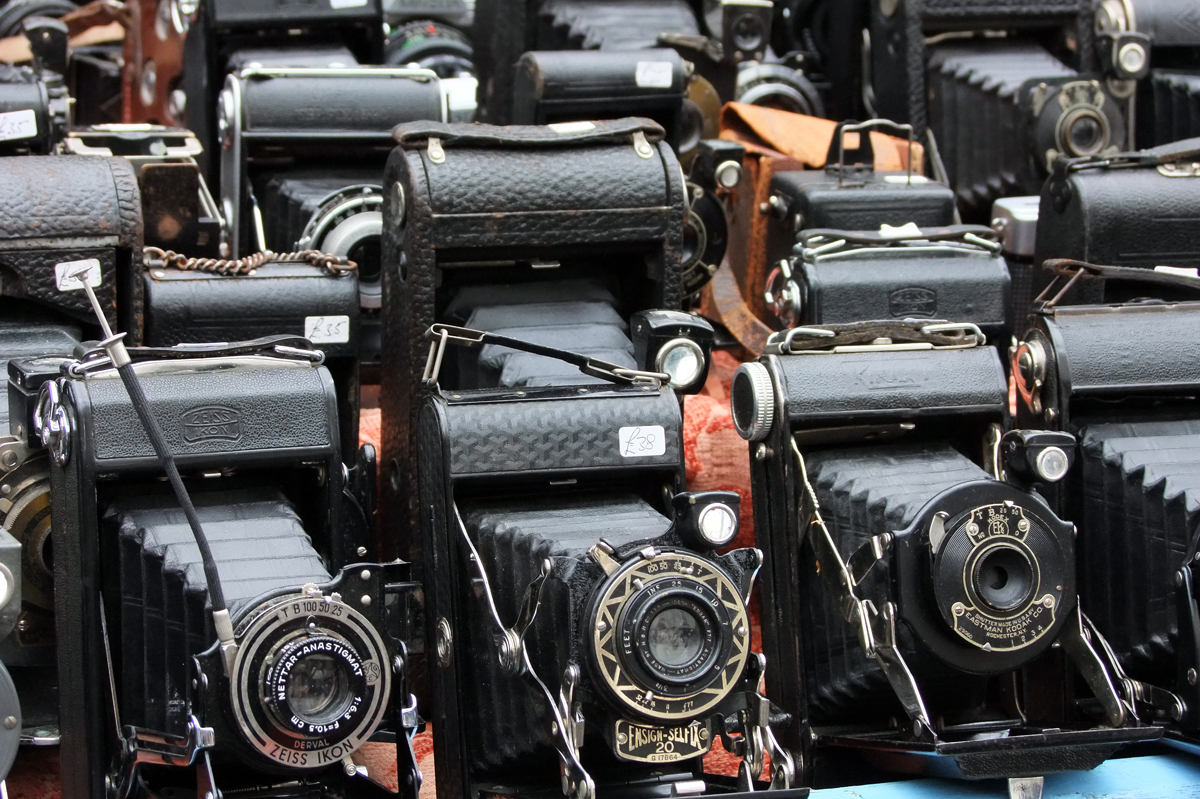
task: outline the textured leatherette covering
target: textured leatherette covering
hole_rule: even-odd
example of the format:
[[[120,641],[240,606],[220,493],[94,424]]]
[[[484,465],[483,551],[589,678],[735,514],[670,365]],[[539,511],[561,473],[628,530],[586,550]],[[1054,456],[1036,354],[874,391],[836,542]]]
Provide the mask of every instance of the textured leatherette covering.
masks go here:
[[[989,346],[969,349],[771,356],[787,383],[784,389],[788,415],[792,421],[889,415],[905,418],[952,413],[1002,412],[1007,403],[1007,386],[1005,374],[995,349]]]
[[[358,138],[371,134],[385,138],[399,120],[443,119],[443,101],[439,81],[394,77],[365,78],[356,75],[267,77],[249,75],[244,78],[244,123],[246,132],[257,134],[273,131],[288,133],[343,131]]]
[[[142,375],[141,382],[165,438],[176,457],[284,449],[328,449],[336,443],[336,416],[333,383],[324,367],[295,366],[282,368],[247,368],[239,370],[237,381],[224,380],[221,372],[184,371]],[[153,448],[131,404],[125,387],[114,371],[86,379],[85,384],[92,424],[95,459],[106,460],[155,457]],[[80,390],[77,382],[70,389]]]
[[[1173,305],[1087,306],[1060,309],[1047,322],[1058,368],[1058,376],[1072,395],[1142,391],[1174,392],[1200,388],[1200,302]]]
[[[452,402],[446,406],[450,444],[450,470],[454,476],[653,466],[674,468],[682,461],[682,423],[678,400],[669,389],[611,397],[582,396],[577,398],[494,403]],[[664,438],[662,455],[648,456],[621,451],[620,428],[660,428]]]
[[[127,343],[140,344],[142,317],[142,225],[141,198],[135,174],[128,161],[122,158],[31,156],[0,159],[0,271],[6,272],[2,294],[20,297],[36,305],[58,309],[88,323],[94,323],[94,314],[83,291],[59,292],[54,268],[58,263],[95,258],[101,262],[102,282],[95,290],[110,323],[127,332]]]
[[[1200,267],[1200,216],[1197,212],[1197,197],[1200,193],[1200,177],[1165,177],[1152,166],[1147,168],[1089,169],[1072,173],[1063,178],[1053,177],[1042,190],[1037,233],[1036,263],[1051,258],[1069,258],[1095,264],[1152,268],[1156,266]],[[1052,185],[1065,179],[1066,187]],[[1056,201],[1056,196],[1066,198],[1065,204]]]

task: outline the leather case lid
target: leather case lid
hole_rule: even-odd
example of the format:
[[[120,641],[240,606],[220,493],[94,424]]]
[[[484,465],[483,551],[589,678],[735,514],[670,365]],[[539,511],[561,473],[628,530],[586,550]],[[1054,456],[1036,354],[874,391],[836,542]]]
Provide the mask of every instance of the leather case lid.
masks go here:
[[[397,77],[365,77],[361,75],[306,76],[288,75],[275,77],[249,76],[243,78],[244,135],[255,136],[272,131],[302,135],[310,139],[336,132],[360,138],[370,136],[386,139],[397,124],[414,120],[444,118],[442,93],[439,81]]]
[[[462,393],[463,401],[451,401],[445,404],[452,476],[460,477],[468,475],[538,473],[600,469],[679,468],[683,462],[682,419],[678,401],[671,390],[648,391],[632,388],[597,396],[570,396],[560,399],[505,400],[512,392]],[[658,437],[658,441],[646,443],[646,436]]]
[[[1053,346],[1060,380],[1073,396],[1088,394],[1126,394],[1137,391],[1166,392],[1193,391],[1200,386],[1200,303],[1112,306],[1077,306],[1058,308],[1046,322]]]
[[[955,414],[1004,414],[1008,395],[1006,377],[996,350],[990,346],[961,350],[891,351],[856,353],[771,356],[785,380],[784,392],[789,420],[794,424],[825,423],[833,419],[882,421]]]
[[[356,354],[360,316],[358,282],[352,275],[333,276],[320,269],[304,264],[263,264],[253,275],[233,276],[171,269],[157,270],[145,276],[147,304],[146,341],[149,346],[173,346],[177,344],[248,340],[275,334],[306,336],[306,319],[313,317],[345,317],[345,342],[332,341],[341,337],[342,329],[327,332],[325,341],[316,341],[316,346],[331,357]]]
[[[1007,265],[1002,257],[977,253],[922,255],[890,249],[882,250],[870,258],[823,260],[802,265],[805,292],[803,312],[806,324],[838,324],[870,319],[934,318],[974,323],[984,327],[1006,327],[1010,281]]]
[[[536,51],[524,53],[517,65],[517,95],[528,93],[533,99],[544,101],[565,101],[628,97],[672,97],[677,101],[687,90],[687,80],[683,60],[677,52],[667,49],[628,51]]]
[[[228,466],[233,453],[261,457],[265,452],[302,450],[323,455],[336,451],[336,400],[332,381],[326,368],[291,364],[263,365],[252,361],[239,368],[231,367],[231,359],[199,359],[175,363],[170,371],[139,370],[141,382],[166,441],[182,465],[199,461]],[[133,458],[155,459],[154,451],[116,371],[110,371],[68,384],[70,393],[86,392],[92,424],[83,428],[91,431],[93,450],[98,461]]]
[[[121,181],[136,180],[127,159],[71,156],[30,156],[4,158],[0,164],[0,250],[5,247],[4,242],[21,239],[52,240],[90,238],[102,239],[109,247],[130,246],[123,235],[129,219],[140,225],[140,199],[135,186],[131,196],[122,193]],[[139,205],[135,208],[127,207],[131,201]]]
[[[635,133],[642,132],[650,142],[660,141],[664,135],[662,127],[649,119],[634,117],[574,123],[556,126],[521,125],[501,126],[473,123],[412,122],[399,125],[392,131],[394,139],[405,149],[416,149],[426,147],[431,136],[439,138],[443,148],[539,148],[608,143],[629,143]]]

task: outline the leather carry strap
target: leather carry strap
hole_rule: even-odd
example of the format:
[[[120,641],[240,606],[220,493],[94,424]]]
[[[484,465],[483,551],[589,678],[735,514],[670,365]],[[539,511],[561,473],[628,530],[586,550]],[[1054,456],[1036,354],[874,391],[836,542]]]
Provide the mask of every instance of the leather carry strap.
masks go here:
[[[978,225],[957,225],[955,226],[920,228],[910,231],[904,228],[891,228],[886,231],[845,231],[815,228],[803,231],[799,242],[808,247],[818,240],[832,241],[839,240],[849,244],[883,246],[898,242],[922,241],[937,242],[966,242],[982,246],[988,246],[999,243],[1000,234],[992,228]]]
[[[1194,277],[1138,267],[1129,267],[1097,265],[1070,259],[1049,259],[1042,263],[1043,268],[1052,271],[1056,277],[1068,278],[1073,281],[1078,278],[1089,279],[1099,279],[1132,282],[1171,288],[1191,290],[1200,293],[1200,277]]]
[[[458,148],[539,148],[596,144],[628,144],[639,132],[651,143],[661,141],[665,135],[664,128],[651,120],[634,116],[620,119],[562,123],[555,125],[531,125],[501,126],[478,123],[445,123],[422,121],[399,124],[393,130],[393,138],[405,149],[420,149],[428,146],[430,139],[437,139],[443,149]]]

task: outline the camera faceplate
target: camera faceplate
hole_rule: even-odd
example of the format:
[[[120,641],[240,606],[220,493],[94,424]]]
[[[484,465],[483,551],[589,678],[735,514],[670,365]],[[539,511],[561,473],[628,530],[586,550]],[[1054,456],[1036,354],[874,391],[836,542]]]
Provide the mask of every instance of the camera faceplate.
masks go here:
[[[391,691],[391,671],[386,646],[374,623],[335,593],[326,595],[307,585],[303,591],[271,599],[238,626],[237,638],[241,641],[229,684],[234,718],[245,738],[256,751],[277,764],[302,770],[331,767],[363,745],[383,720]],[[343,712],[316,725],[295,712],[287,695],[288,686],[304,659],[331,655],[332,667],[345,677],[345,701],[335,696],[329,703],[341,706]],[[310,651],[305,651],[305,642],[319,644]]]
[[[622,709],[657,722],[697,719],[713,711],[735,688],[750,652],[750,627],[745,602],[735,583],[712,561],[684,551],[648,549],[626,562],[597,590],[589,617],[592,631],[591,662],[601,682]],[[683,645],[687,663],[663,665],[661,658],[652,654],[657,645],[649,639],[660,618],[665,626],[694,627],[699,639],[696,646]],[[663,653],[670,652],[677,636],[670,630],[663,630]]]

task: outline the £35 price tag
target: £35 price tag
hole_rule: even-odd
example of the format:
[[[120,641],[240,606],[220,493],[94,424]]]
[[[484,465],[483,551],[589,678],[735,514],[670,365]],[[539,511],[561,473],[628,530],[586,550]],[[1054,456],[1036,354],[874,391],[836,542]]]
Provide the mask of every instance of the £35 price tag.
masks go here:
[[[627,458],[661,456],[665,454],[665,431],[662,426],[652,425],[650,426],[637,426],[623,427],[619,429],[619,446],[621,456]]]
[[[350,332],[350,317],[344,316],[311,316],[305,318],[305,337],[314,344],[329,344],[348,343]]]
[[[37,122],[35,112],[31,109],[3,113],[0,113],[0,141],[18,140],[37,136]]]

